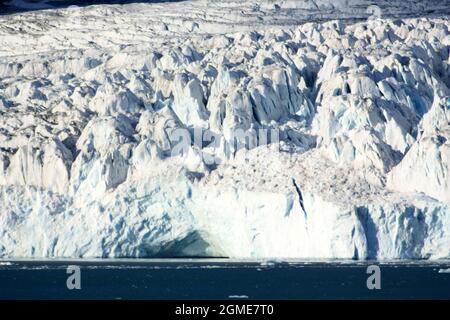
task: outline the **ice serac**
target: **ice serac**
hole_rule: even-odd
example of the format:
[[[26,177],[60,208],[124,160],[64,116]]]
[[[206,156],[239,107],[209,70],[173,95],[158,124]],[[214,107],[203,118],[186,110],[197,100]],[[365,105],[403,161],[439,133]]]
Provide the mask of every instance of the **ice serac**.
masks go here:
[[[35,186],[61,193],[66,192],[69,184],[70,168],[72,164],[72,153],[58,140],[51,140],[42,145],[35,145],[31,144],[23,145],[12,151],[11,153],[7,152],[3,156],[3,172],[0,176],[0,184],[9,185]]]
[[[367,9],[374,1],[244,1],[226,0],[220,1],[193,1],[85,6],[75,11],[65,8],[0,15],[0,258],[225,256],[247,258],[450,259],[450,7],[447,1],[377,1],[382,16],[373,16]]]
[[[130,123],[129,119],[122,115],[118,117],[102,117],[91,120],[84,129],[79,138],[76,146],[78,155],[72,166],[71,175],[71,180],[69,194],[79,199],[100,197],[108,190],[117,186],[126,180],[132,149],[136,145],[132,135],[134,131]]]
[[[422,192],[444,202],[450,203],[450,109],[448,103],[448,98],[446,98],[436,104],[433,108],[424,118],[422,127],[421,135],[417,141],[411,148],[401,162],[388,174],[388,186],[393,189],[401,191]]]

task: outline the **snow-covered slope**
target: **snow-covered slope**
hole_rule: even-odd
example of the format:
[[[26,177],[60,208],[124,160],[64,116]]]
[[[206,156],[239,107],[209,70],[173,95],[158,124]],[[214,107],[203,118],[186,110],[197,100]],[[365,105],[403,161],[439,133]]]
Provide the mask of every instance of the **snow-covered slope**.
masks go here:
[[[380,1],[375,8],[372,1],[284,1],[192,1],[148,4],[106,5],[64,8],[0,15],[0,257],[108,257],[197,256],[387,259],[450,258],[450,7],[447,1]]]

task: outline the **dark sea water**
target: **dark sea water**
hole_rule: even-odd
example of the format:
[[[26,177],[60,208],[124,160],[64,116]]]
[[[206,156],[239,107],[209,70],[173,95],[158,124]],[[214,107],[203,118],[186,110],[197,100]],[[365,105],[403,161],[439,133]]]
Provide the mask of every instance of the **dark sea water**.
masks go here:
[[[248,299],[450,299],[450,262],[433,263],[429,262],[377,263],[363,262],[251,262],[220,260],[97,260],[93,261],[0,261],[0,299]],[[366,284],[368,276],[367,267],[372,264],[379,265],[381,273],[381,290],[369,290]],[[66,268],[70,265],[80,266],[80,290],[69,290],[66,284],[68,276]]]

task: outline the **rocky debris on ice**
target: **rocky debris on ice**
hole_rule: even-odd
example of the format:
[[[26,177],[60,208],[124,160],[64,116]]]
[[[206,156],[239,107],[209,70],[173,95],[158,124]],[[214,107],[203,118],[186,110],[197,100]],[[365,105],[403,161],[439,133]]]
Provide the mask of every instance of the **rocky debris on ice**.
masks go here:
[[[74,18],[65,8],[0,16],[0,257],[116,257],[197,256],[383,259],[450,258],[450,57],[449,8],[445,1],[431,1],[429,7],[440,12],[417,18],[410,1],[378,3],[384,17],[366,20],[368,1],[331,2],[325,1],[264,1],[260,4],[229,1],[167,3],[87,6]],[[180,146],[180,138],[190,142]]]

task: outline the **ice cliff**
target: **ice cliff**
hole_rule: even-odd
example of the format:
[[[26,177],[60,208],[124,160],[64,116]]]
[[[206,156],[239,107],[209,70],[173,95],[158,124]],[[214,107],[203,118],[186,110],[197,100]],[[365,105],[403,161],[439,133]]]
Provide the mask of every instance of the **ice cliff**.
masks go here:
[[[450,7],[447,1],[379,1],[375,17],[369,1],[286,1],[251,2],[220,1],[190,1],[178,3],[107,5],[55,9],[0,15],[0,257],[133,257],[222,256],[245,258],[450,259]]]

